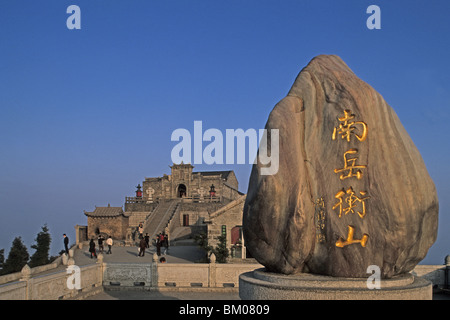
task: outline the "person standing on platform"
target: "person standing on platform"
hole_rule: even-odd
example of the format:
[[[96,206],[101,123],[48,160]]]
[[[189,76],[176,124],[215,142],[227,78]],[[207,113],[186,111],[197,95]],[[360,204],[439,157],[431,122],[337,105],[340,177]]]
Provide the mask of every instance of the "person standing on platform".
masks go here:
[[[138,229],[139,234],[139,238],[140,240],[143,239],[143,232],[144,230],[143,225],[144,224],[140,223]]]
[[[66,234],[63,234],[65,250],[67,255],[69,255],[69,250],[68,246],[69,242],[69,239]]]
[[[159,257],[161,254],[161,243],[160,238],[158,235],[156,239],[156,244],[157,252],[156,252]]]
[[[169,245],[169,241],[168,236],[166,233],[164,236],[164,246],[165,250],[164,251],[164,255],[168,254]]]
[[[146,243],[146,247],[148,250],[149,246],[149,238],[150,238],[148,234],[147,232],[144,238]]]
[[[111,237],[110,235],[106,241],[107,246],[108,244],[108,250],[106,254],[112,254],[111,249],[112,249],[113,241]]]
[[[138,257],[139,256],[145,257],[144,256],[145,254],[146,242],[144,238],[143,237],[140,241],[139,247],[140,249]]]
[[[89,245],[90,259],[91,257],[91,260],[94,255],[96,259],[97,257],[96,252],[94,239],[92,238],[90,241]]]
[[[104,237],[103,239],[102,235],[99,235],[98,240],[99,249],[99,253],[101,253],[102,255],[104,247],[103,244]]]

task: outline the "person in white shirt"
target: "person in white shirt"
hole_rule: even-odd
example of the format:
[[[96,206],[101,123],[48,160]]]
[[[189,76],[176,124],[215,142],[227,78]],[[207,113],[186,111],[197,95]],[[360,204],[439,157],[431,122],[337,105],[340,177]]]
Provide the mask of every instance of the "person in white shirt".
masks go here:
[[[112,254],[111,249],[113,244],[113,240],[112,239],[110,235],[106,241],[107,246],[108,244],[108,250],[106,254]]]

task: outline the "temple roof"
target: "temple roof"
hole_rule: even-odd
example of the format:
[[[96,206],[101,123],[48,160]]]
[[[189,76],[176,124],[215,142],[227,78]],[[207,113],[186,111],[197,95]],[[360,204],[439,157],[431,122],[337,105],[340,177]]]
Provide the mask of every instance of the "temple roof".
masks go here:
[[[96,207],[94,211],[92,212],[88,212],[84,211],[84,214],[89,217],[116,217],[121,215],[125,215],[123,210],[122,207],[112,207],[109,205],[106,207]]]
[[[230,170],[227,170],[229,171],[205,171],[193,172],[193,174],[199,174],[203,176],[211,176],[220,175],[222,179],[228,179],[229,174],[234,171]]]
[[[232,174],[233,170],[229,170],[227,171],[202,171],[192,172],[193,175],[198,175],[198,174],[205,177],[210,176],[221,176],[222,179],[227,180],[231,172]],[[159,181],[162,179],[168,179],[168,175],[164,174],[164,176],[162,177],[146,177],[145,180],[148,181]]]

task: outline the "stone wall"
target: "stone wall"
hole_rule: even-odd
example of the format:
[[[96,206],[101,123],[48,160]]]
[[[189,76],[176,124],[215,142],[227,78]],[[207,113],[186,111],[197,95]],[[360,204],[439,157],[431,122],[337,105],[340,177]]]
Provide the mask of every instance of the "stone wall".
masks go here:
[[[148,199],[147,201],[142,201],[138,202],[130,201],[131,202],[126,201],[124,207],[124,211],[128,213],[139,212],[148,212],[148,213],[152,211],[157,207],[158,203],[155,202],[147,203]]]
[[[183,190],[184,197],[194,197],[200,199],[204,197],[209,197],[209,192],[212,184],[215,188],[216,196],[233,200],[239,196],[237,179],[233,171],[219,172],[192,172],[193,167],[189,164],[182,164],[180,165],[173,165],[171,171],[171,175],[163,175],[163,177],[157,177],[147,178],[142,182],[143,193],[143,197],[147,199],[151,202],[161,198],[167,199],[180,197],[180,185]]]
[[[181,226],[183,226],[183,215],[189,215],[189,226],[200,226],[204,225],[203,221],[209,218],[209,213],[216,211],[224,205],[224,203],[229,202],[227,201],[220,203],[213,203],[215,202],[207,203],[181,203],[179,213],[177,218]]]
[[[242,227],[242,214],[245,201],[245,196],[241,196],[240,198],[230,203],[216,211],[212,213],[209,218],[206,222],[208,227],[208,243],[215,247],[218,243],[218,238],[223,232],[223,226],[225,226],[226,240],[227,246],[230,250],[232,247],[232,230],[236,227]]]
[[[80,267],[80,288],[69,289],[67,284],[68,280],[71,275],[64,269],[59,269],[52,273],[34,276],[30,273],[29,268],[24,268],[21,274],[21,278],[16,281],[6,283],[0,286],[0,300],[50,300],[71,299],[94,294],[102,290],[102,264],[94,264]]]
[[[116,217],[88,217],[88,238],[90,239],[94,238],[95,240],[98,237],[97,230],[101,233],[110,236],[114,239],[123,240],[126,238],[127,231],[129,222],[129,218],[124,216],[118,216]]]
[[[149,264],[131,263],[103,263],[101,257],[97,263],[80,267],[80,289],[69,289],[67,285],[68,280],[71,275],[64,269],[58,268],[53,272],[45,274],[36,274],[29,268],[25,267],[22,273],[0,277],[0,300],[42,300],[79,299],[100,292],[105,287],[120,289],[141,288],[149,290],[153,288],[182,288],[188,291],[200,288],[220,290],[239,287],[239,275],[263,267],[259,264],[238,263],[218,264],[213,262],[208,264],[163,264],[155,262]],[[433,285],[440,288],[444,286],[443,274],[445,266],[440,265],[436,266],[418,265],[412,273],[432,281]],[[9,282],[3,281],[8,276]]]
[[[144,223],[146,219],[146,218],[151,212],[142,211],[139,211],[135,212],[126,212],[128,216],[129,213],[129,227],[138,227],[140,222]]]
[[[150,287],[155,283],[152,280],[152,275],[155,276],[155,265],[153,264],[120,263],[103,263],[103,285],[105,286],[118,287],[116,286],[127,287]]]
[[[60,256],[52,262],[52,263],[41,266],[35,267],[30,269],[30,275],[34,275],[58,268],[63,262],[62,256]],[[22,272],[17,272],[15,273],[11,273],[6,275],[0,276],[0,285],[10,282],[12,282],[17,281],[23,277],[23,276]]]
[[[214,262],[211,263],[165,264],[154,262],[150,264],[122,263],[103,263],[103,286],[109,288],[132,288],[140,287],[149,289],[152,288],[205,288],[217,289],[224,288],[238,288],[239,284],[239,274],[263,267],[259,264],[218,264]]]
[[[444,265],[417,265],[412,272],[415,275],[426,279],[432,282],[434,286],[436,286],[440,287],[444,286],[445,280],[445,272],[446,266]]]
[[[80,267],[80,288],[70,289],[67,284],[70,274],[64,269],[59,269],[52,273],[41,275],[31,275],[29,268],[22,272],[19,279],[0,285],[0,300],[45,300],[78,299],[100,292],[104,287],[111,288],[147,288],[199,288],[197,287],[216,289],[231,287],[238,288],[239,282],[239,273],[247,272],[262,267],[258,264],[218,264],[214,263],[204,264],[163,264],[155,262],[150,264],[132,263],[103,263],[100,258],[97,263]]]

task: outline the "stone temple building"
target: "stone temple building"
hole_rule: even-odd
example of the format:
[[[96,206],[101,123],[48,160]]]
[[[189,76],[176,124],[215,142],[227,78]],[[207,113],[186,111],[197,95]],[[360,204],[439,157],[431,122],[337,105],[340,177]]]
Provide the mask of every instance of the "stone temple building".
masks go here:
[[[225,199],[236,199],[238,194],[238,182],[233,171],[215,171],[193,172],[193,166],[190,164],[180,164],[171,166],[171,175],[163,175],[163,177],[151,178],[146,178],[143,184],[143,195],[148,201],[152,201],[160,199],[187,198],[191,198],[194,200],[201,200],[211,196],[216,197],[215,200]]]
[[[126,232],[129,226],[129,217],[123,211],[122,207],[111,207],[108,203],[108,207],[96,207],[93,212],[89,212],[83,211],[88,218],[89,239],[100,234],[102,229],[102,233],[106,233],[105,232],[113,238],[117,239],[121,239]]]
[[[238,191],[238,182],[234,171],[204,171],[194,172],[191,164],[172,164],[170,175],[165,174],[161,177],[145,178],[136,188],[135,195],[125,197],[124,207],[97,207],[91,212],[84,212],[87,217],[88,223],[87,227],[76,226],[77,234],[77,242],[97,237],[101,233],[104,237],[111,235],[113,239],[121,241],[127,244],[133,244],[139,235],[139,231],[153,238],[160,232],[167,233],[172,244],[192,241],[194,235],[203,232],[207,234],[210,245],[215,246],[220,235],[225,235],[227,239],[227,245],[234,257],[245,257],[246,253],[242,237],[242,214],[246,195]]]

